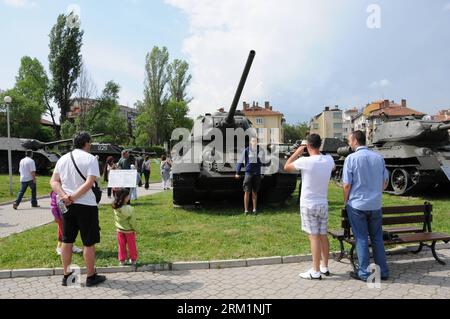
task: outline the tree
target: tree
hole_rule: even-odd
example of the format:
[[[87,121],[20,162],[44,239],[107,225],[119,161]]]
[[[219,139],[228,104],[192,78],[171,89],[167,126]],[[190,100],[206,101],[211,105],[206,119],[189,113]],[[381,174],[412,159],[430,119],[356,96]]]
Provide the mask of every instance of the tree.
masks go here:
[[[35,101],[24,96],[17,88],[13,88],[2,93],[0,97],[1,101],[3,101],[4,97],[8,96],[12,97],[12,103],[10,106],[10,129],[12,137],[27,138],[37,138],[40,134],[42,128],[40,122],[43,111],[43,107]],[[2,116],[0,119],[0,124],[1,130],[0,135],[5,136],[7,135],[7,129],[6,116]]]
[[[51,94],[61,112],[61,116],[60,120],[61,126],[67,119],[67,113],[69,112],[71,96],[77,91],[77,80],[79,76],[82,64],[81,48],[82,44],[83,32],[78,25],[69,22],[68,16],[61,14],[58,18],[49,35],[50,39],[49,67],[52,75],[51,88]]]
[[[21,63],[18,74],[16,78],[16,83],[15,87],[18,93],[23,95],[25,98],[33,101],[43,108],[43,112],[51,116],[53,125],[53,129],[55,137],[60,138],[59,128],[56,123],[54,111],[50,101],[51,101],[50,92],[50,82],[43,66],[38,59],[25,56],[21,59]]]
[[[86,115],[88,112],[88,108],[90,104],[90,100],[97,94],[97,89],[85,66],[83,65],[81,66],[79,78],[77,80],[77,85],[76,100],[77,98],[81,109],[79,118],[79,128],[81,131],[85,130]]]
[[[176,59],[168,66],[169,85],[170,99],[178,102],[185,101],[187,105],[193,100],[189,98],[188,99],[186,90],[191,81],[192,77],[188,72],[189,68],[189,64],[185,61]]]
[[[293,124],[295,125],[287,124],[287,123],[283,125],[284,133],[284,139],[286,143],[290,143],[288,142],[294,143],[298,140],[302,140],[305,139],[309,131],[309,127],[307,123],[303,122],[304,123]]]
[[[85,129],[93,134],[100,133],[104,133],[106,136],[99,138],[103,142],[120,144],[129,142],[129,137],[127,123],[127,119],[120,113],[118,101],[120,89],[120,85],[112,81],[106,83],[101,95],[93,108],[88,111],[85,118]],[[78,117],[75,124],[80,125],[80,120]]]
[[[187,88],[190,83],[192,76],[188,74],[189,64],[185,61],[176,59],[169,65],[169,54],[166,47],[160,48],[154,47],[150,53],[146,55],[146,67],[145,65],[146,76],[143,102],[138,101],[136,105],[139,115],[136,121],[137,125],[136,142],[142,146],[156,144],[160,145],[165,141],[169,140],[173,128],[178,127],[184,127],[191,128],[194,122],[186,116],[189,111],[188,104],[193,99],[187,98]]]
[[[185,101],[180,101],[170,100],[167,104],[167,110],[170,127],[167,134],[166,139],[170,139],[171,131],[176,128],[183,128],[192,129],[193,125],[193,120],[187,116],[189,112],[189,107]]]
[[[155,46],[152,50],[146,57],[146,63],[145,67],[146,75],[144,94],[144,113],[148,113],[142,116],[151,121],[146,123],[147,128],[146,131],[150,144],[154,141],[157,145],[162,143],[162,138],[167,126],[167,114],[164,106],[168,99],[165,89],[169,79],[167,73],[167,69],[169,58],[169,54],[165,46],[161,49]],[[137,122],[142,123],[142,120]]]

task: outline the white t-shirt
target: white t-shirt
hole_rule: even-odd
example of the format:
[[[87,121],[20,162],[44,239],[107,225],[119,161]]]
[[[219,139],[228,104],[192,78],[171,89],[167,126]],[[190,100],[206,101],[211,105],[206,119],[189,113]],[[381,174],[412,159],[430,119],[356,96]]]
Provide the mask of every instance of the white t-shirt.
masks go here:
[[[20,161],[19,165],[20,181],[23,182],[29,182],[29,181],[33,180],[32,172],[36,172],[36,168],[34,160],[29,157],[25,157]]]
[[[82,186],[85,182],[77,171],[72,161],[69,153],[67,153],[58,160],[54,171],[59,174],[62,185],[62,189],[69,195],[74,193],[78,188]],[[100,177],[99,166],[98,161],[96,157],[80,149],[73,150],[74,159],[81,173],[87,178],[90,176]],[[95,196],[91,189],[73,203],[80,204],[90,206],[97,206]]]
[[[333,158],[329,155],[315,155],[317,156],[302,157],[295,161],[294,165],[297,170],[301,171],[302,186],[301,191],[300,206],[309,208],[318,205],[327,205],[328,187],[330,180],[332,171],[335,165]]]

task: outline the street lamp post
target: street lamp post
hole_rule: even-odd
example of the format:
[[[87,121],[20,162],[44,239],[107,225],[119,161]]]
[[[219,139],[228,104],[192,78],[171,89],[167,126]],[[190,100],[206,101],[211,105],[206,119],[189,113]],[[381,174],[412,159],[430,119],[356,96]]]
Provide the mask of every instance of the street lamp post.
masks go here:
[[[12,174],[12,166],[11,151],[10,122],[10,112],[9,114],[10,105],[12,102],[12,98],[8,96],[7,95],[4,99],[5,105],[6,103],[7,119],[7,128],[8,148],[8,161],[9,177],[9,181],[10,195],[13,195]]]

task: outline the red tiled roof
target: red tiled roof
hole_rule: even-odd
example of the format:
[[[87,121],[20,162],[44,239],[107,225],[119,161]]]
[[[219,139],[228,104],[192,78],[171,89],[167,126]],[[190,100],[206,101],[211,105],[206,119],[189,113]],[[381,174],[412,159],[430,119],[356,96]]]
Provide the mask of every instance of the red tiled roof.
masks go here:
[[[245,116],[271,116],[278,115],[283,116],[283,114],[279,112],[268,109],[261,107],[249,107],[251,108],[244,109],[243,112]]]
[[[373,111],[370,113],[370,117],[374,117],[379,116],[382,114],[384,114],[391,117],[414,116],[422,116],[426,114],[407,107],[403,107],[399,105],[391,104],[391,106],[383,108]]]

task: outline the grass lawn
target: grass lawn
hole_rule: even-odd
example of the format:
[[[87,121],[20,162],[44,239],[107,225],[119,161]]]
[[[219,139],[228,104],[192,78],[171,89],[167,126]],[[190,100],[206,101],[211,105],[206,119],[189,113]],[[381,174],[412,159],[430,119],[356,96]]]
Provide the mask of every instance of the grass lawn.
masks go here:
[[[293,197],[284,208],[263,207],[261,216],[243,216],[241,206],[211,207],[199,210],[174,209],[171,202],[171,191],[137,200],[135,208],[139,227],[137,238],[140,264],[181,261],[241,258],[297,254],[308,253],[309,247],[307,236],[299,230],[299,210]],[[51,224],[0,240],[0,269],[47,267],[60,267],[60,261],[54,251],[56,243],[56,225]],[[100,211],[101,229],[101,242],[97,247],[97,266],[117,265],[117,251],[116,234],[113,224],[112,209],[104,205]],[[435,198],[430,200],[434,205],[434,230],[450,232],[450,198]],[[329,197],[330,209],[330,228],[340,228],[340,211],[342,204],[341,188],[331,184]],[[426,199],[384,195],[384,206],[420,204]],[[73,262],[79,265],[85,265],[80,256],[75,256]],[[333,250],[338,250],[337,241],[331,240]]]
[[[0,203],[15,200],[16,196],[20,189],[21,184],[20,183],[20,176],[16,175],[13,176],[13,191],[14,195],[12,197],[9,192],[9,174],[0,174]],[[51,177],[49,176],[43,176],[37,175],[37,192],[38,196],[43,196],[49,194],[51,190],[49,182]],[[28,188],[27,192],[25,193],[24,200],[31,198],[31,190]]]
[[[16,175],[13,176],[13,191],[14,195],[12,197],[9,192],[9,175],[5,174],[0,174],[0,203],[11,201],[15,199],[20,189],[20,176]],[[37,192],[39,196],[49,195],[51,189],[49,183],[51,176],[44,176],[38,175],[37,182]],[[152,168],[151,172],[150,181],[152,183],[160,182],[161,181],[159,165],[159,160],[155,159],[152,163]],[[24,197],[24,202],[31,197],[31,191],[32,190],[28,189]],[[103,177],[100,180],[100,186],[103,188],[107,187],[107,183],[103,181]]]

